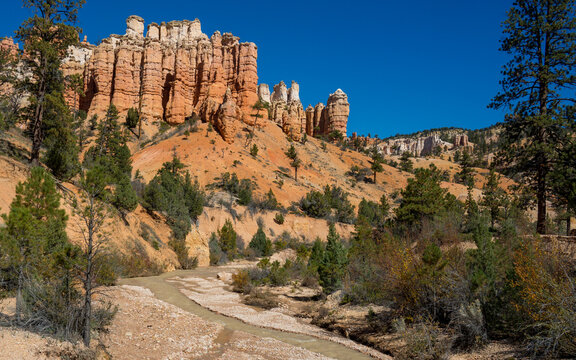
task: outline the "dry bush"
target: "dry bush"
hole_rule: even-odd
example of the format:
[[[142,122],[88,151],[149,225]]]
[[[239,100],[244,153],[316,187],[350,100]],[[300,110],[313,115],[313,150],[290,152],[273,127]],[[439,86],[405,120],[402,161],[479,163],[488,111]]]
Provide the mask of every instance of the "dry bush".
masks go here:
[[[449,351],[452,345],[451,336],[440,329],[437,324],[429,321],[423,321],[415,324],[404,332],[402,336],[406,344],[404,348],[399,353],[395,358],[402,360],[406,359],[425,360],[439,360],[448,359]]]
[[[459,309],[452,314],[451,326],[456,330],[455,346],[462,349],[478,348],[486,344],[488,340],[484,318],[480,302],[477,300],[469,304],[461,304]]]
[[[98,349],[94,350],[82,346],[76,345],[78,346],[69,345],[55,344],[53,345],[49,345],[47,349],[39,352],[39,355],[49,358],[54,358],[66,360],[94,360],[99,359],[98,354]]]
[[[111,255],[109,259],[111,266],[115,267],[117,274],[123,277],[155,276],[164,272],[165,266],[150,259],[142,245],[135,242],[133,248],[126,254]]]
[[[518,311],[525,316],[528,341],[528,350],[534,355],[550,357],[558,355],[571,357],[576,356],[576,290],[573,275],[568,271],[573,269],[573,264],[561,254],[545,252],[539,240],[531,242],[527,241],[515,252],[514,259],[515,270],[517,278],[513,284],[519,294],[520,299],[515,305]]]
[[[238,270],[236,273],[232,274],[232,283],[233,291],[246,294],[252,290],[252,285],[250,275],[248,270]]]
[[[255,306],[268,310],[274,308],[278,307],[280,303],[279,302],[276,296],[275,296],[269,292],[256,288],[255,288],[249,293],[251,294],[244,299],[244,303],[248,305]]]

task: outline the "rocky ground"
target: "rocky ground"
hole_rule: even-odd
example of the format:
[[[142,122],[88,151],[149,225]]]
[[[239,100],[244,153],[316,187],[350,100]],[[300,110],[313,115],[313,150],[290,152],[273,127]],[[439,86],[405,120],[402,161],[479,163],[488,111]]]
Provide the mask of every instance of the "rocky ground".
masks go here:
[[[99,348],[107,350],[99,352],[100,359],[243,359],[329,359],[329,358],[295,346],[270,338],[262,338],[239,331],[229,331],[220,324],[208,321],[168,303],[156,299],[148,289],[124,285],[110,288],[107,292],[108,298],[118,305],[119,309],[108,334],[101,335],[95,342],[101,344]],[[63,354],[78,353],[82,351],[82,347],[63,342],[31,332],[8,327],[0,327],[0,341],[1,345],[0,360],[24,359],[52,359],[61,358]],[[2,311],[5,315],[11,311],[11,306],[4,306]]]
[[[388,359],[391,358],[375,350],[357,343],[336,333],[324,330],[316,326],[310,324],[310,319],[298,318],[294,309],[288,306],[282,306],[268,310],[264,310],[247,305],[242,302],[242,296],[237,293],[231,292],[228,285],[222,278],[230,278],[226,275],[226,271],[233,272],[238,268],[234,265],[225,267],[219,277],[204,278],[191,276],[187,277],[177,277],[169,279],[168,281],[178,284],[180,291],[195,302],[215,312],[238,319],[248,324],[289,332],[308,335],[337,343],[379,359]],[[303,295],[307,298],[307,294],[292,292],[292,296]]]
[[[259,287],[258,292],[266,294],[271,303],[279,304],[270,310],[247,305],[247,296],[233,292],[230,285],[232,273],[238,270],[238,265],[224,266],[215,278],[202,278],[193,276],[172,278],[167,280],[176,283],[181,292],[199,304],[213,311],[242,320],[247,323],[289,332],[301,333],[336,342],[370,355],[375,358],[391,358],[384,354],[401,355],[405,343],[399,334],[384,333],[380,330],[373,328],[366,319],[370,310],[377,312],[383,309],[377,306],[368,306],[340,305],[338,292],[324,300],[317,300],[320,298],[318,290],[297,286],[271,287]],[[517,345],[501,342],[492,342],[482,349],[466,352],[450,354],[448,358],[452,360],[522,359]]]

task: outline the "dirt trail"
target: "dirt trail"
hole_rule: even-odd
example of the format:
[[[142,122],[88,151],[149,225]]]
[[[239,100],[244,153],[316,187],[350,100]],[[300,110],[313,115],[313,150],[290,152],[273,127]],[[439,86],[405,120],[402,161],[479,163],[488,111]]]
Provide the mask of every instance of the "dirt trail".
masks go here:
[[[153,277],[122,279],[119,284],[137,286],[149,289],[158,299],[169,303],[209,321],[223,326],[224,330],[220,332],[215,340],[217,344],[225,345],[238,332],[242,332],[257,336],[264,341],[268,339],[275,339],[291,345],[297,346],[334,359],[372,359],[367,355],[334,342],[307,335],[280,331],[248,324],[236,319],[213,312],[199,305],[184,295],[178,288],[178,284],[169,281],[170,279],[191,277],[207,279],[214,278],[219,270],[218,268],[201,268],[193,270],[172,272]]]

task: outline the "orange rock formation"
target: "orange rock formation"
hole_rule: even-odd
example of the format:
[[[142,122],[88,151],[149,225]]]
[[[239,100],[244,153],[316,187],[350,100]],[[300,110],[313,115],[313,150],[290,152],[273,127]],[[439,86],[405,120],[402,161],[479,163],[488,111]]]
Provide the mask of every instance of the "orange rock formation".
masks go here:
[[[159,24],[151,23],[144,36],[144,20],[137,16],[129,16],[125,35],[112,35],[97,46],[83,44],[71,49],[69,58],[64,67],[65,74],[78,73],[84,74],[85,95],[78,99],[80,109],[87,111],[90,116],[104,114],[110,103],[115,104],[122,116],[131,107],[140,109],[144,122],[150,123],[161,120],[178,125],[194,113],[199,114],[202,120],[213,122],[219,107],[223,103],[226,89],[230,88],[232,100],[239,106],[239,120],[251,124],[253,107],[258,99],[257,48],[254,43],[240,43],[238,38],[228,33],[222,34],[215,32],[210,38],[202,32],[199,20],[189,21],[175,21]]]

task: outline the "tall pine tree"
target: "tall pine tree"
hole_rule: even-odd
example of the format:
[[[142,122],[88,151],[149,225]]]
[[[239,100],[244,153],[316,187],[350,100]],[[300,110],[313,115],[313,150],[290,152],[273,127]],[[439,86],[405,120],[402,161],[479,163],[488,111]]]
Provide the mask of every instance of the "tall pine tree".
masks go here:
[[[502,136],[503,146],[499,158],[507,168],[521,175],[525,182],[536,193],[537,207],[537,232],[546,233],[547,202],[552,185],[550,176],[556,165],[563,139],[566,135],[566,121],[562,114],[565,107],[574,104],[572,93],[576,85],[576,32],[575,5],[573,0],[517,0],[508,13],[508,17],[503,24],[505,38],[501,43],[501,50],[511,55],[511,59],[503,68],[502,91],[493,100],[489,107],[504,108],[508,111]]]
[[[32,75],[23,79],[23,86],[30,95],[27,115],[30,120],[29,125],[29,131],[32,141],[32,147],[30,160],[34,164],[38,164],[40,157],[40,150],[48,130],[52,127],[46,120],[58,115],[57,110],[63,103],[64,79],[61,69],[62,60],[67,56],[69,46],[78,43],[80,29],[74,26],[79,8],[84,4],[85,0],[23,0],[24,7],[31,8],[34,12],[34,16],[24,21],[16,33],[17,38],[24,44],[26,70]]]

